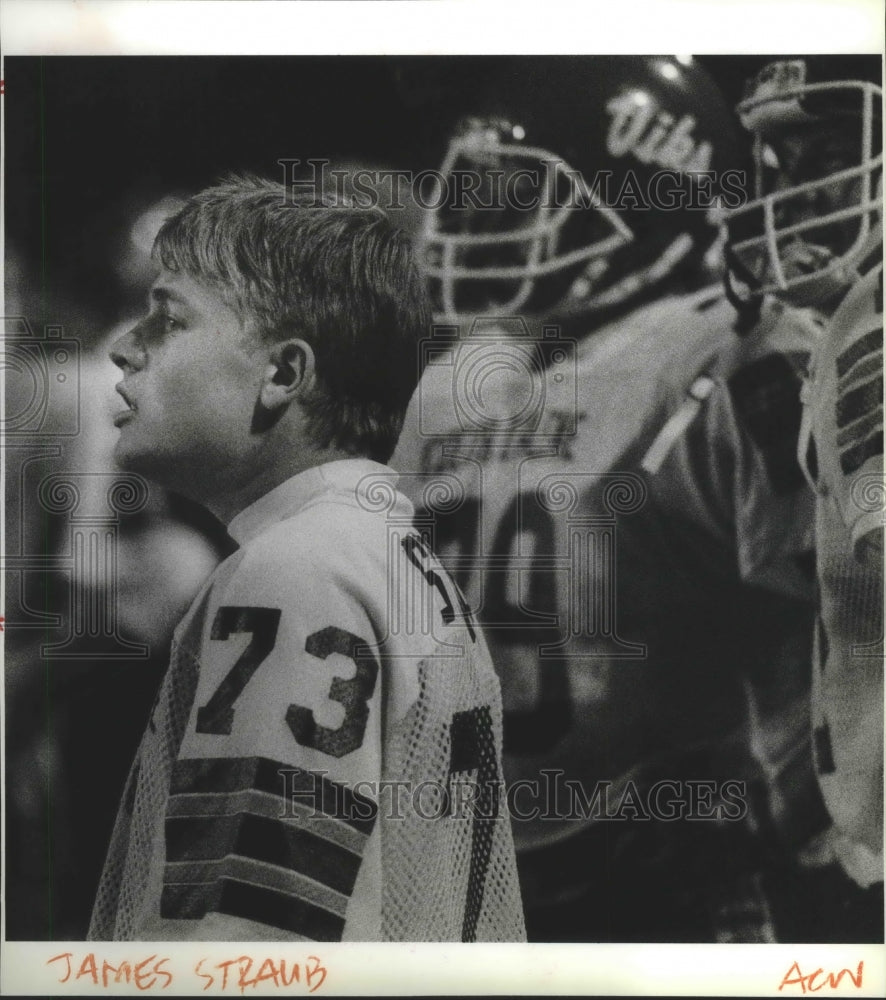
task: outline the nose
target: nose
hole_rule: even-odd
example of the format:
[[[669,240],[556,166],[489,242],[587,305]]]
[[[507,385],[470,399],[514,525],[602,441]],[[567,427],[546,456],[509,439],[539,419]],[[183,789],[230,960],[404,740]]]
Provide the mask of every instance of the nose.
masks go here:
[[[111,346],[109,353],[111,359],[125,374],[137,371],[144,367],[146,360],[146,354],[141,342],[140,331],[141,323],[116,340]]]

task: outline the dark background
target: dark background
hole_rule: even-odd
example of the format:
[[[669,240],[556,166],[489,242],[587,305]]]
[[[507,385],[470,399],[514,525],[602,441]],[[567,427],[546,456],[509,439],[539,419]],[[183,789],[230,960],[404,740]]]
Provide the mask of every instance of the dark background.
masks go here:
[[[109,276],[109,265],[133,212],[170,192],[190,193],[230,170],[246,169],[283,180],[278,158],[352,158],[417,169],[435,168],[441,163],[448,125],[510,57],[87,57],[7,58],[5,62],[6,148],[6,238],[28,273],[39,279],[40,310],[48,322],[67,322],[70,333],[88,341],[90,326],[71,330],[72,317],[56,315],[66,301],[88,302],[91,322],[113,323],[128,304]],[[744,79],[769,58],[707,56],[698,59],[720,85],[730,106],[740,97]],[[540,95],[540,101],[555,100],[557,95]]]

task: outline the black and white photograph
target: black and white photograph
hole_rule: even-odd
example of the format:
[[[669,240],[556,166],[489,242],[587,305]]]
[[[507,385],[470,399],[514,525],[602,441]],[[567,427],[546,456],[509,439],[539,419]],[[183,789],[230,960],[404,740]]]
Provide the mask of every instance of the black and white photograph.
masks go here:
[[[462,53],[406,44],[350,53],[330,39],[269,51],[163,49],[142,55],[102,41],[3,52],[3,762],[3,939],[9,949],[34,941],[33,991],[67,994],[336,992],[338,943],[493,944],[481,993],[656,991],[662,984],[595,976],[594,956],[662,946],[788,945],[757,993],[877,995],[885,981],[883,892],[883,54],[879,45],[829,48],[820,44],[767,51],[628,51],[564,33],[560,52],[495,44]],[[491,4],[304,4],[410,20],[417,6],[465,16]],[[536,955],[554,970],[541,986],[515,983],[503,966]],[[6,958],[3,991],[30,980]]]

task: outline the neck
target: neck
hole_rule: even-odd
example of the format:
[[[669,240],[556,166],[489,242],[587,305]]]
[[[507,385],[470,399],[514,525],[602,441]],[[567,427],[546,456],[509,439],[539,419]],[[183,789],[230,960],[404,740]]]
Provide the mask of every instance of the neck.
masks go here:
[[[238,514],[282,483],[300,473],[329,462],[360,457],[337,448],[324,448],[304,452],[274,466],[264,467],[240,484],[228,479],[212,484],[212,488],[201,491],[203,495],[193,497],[226,525]]]

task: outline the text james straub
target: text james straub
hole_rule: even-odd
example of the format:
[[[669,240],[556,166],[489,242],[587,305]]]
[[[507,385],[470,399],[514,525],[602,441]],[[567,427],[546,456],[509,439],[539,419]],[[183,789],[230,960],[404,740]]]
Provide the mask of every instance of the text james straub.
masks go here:
[[[248,989],[275,987],[294,992],[312,993],[320,989],[327,977],[327,969],[315,954],[300,960],[243,954],[224,960],[201,958],[189,964],[158,953],[110,962],[96,951],[79,954],[66,950],[48,959],[46,963],[57,975],[57,983],[80,987],[90,984],[113,994],[117,986],[130,985],[141,991],[162,991],[172,986],[189,988],[196,992],[244,992]]]

